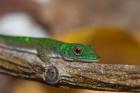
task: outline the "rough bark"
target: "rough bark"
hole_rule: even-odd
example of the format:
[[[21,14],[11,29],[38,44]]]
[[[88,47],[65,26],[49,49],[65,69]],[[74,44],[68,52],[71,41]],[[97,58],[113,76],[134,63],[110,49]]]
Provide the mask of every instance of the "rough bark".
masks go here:
[[[136,92],[140,92],[140,65],[130,65],[110,64],[88,63],[76,62],[67,62],[61,59],[51,59],[52,65],[46,65],[40,60],[36,54],[30,52],[19,50],[12,49],[5,46],[1,46],[0,49],[0,71],[1,73],[10,75],[18,78],[23,79],[33,80],[45,83],[47,85],[58,87],[76,88],[83,89],[87,89],[103,91],[117,91]]]

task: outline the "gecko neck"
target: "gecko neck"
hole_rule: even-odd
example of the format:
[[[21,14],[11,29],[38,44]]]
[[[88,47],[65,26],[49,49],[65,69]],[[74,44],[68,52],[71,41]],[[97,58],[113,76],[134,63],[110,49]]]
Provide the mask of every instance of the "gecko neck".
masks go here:
[[[35,49],[39,48],[47,50],[46,52],[50,52],[48,53],[50,57],[62,57],[63,53],[63,49],[62,51],[61,46],[65,43],[57,40],[56,40],[48,38],[38,38],[28,37],[24,37],[10,36],[0,35],[0,43],[3,43],[7,45],[7,46],[19,48],[24,49]]]

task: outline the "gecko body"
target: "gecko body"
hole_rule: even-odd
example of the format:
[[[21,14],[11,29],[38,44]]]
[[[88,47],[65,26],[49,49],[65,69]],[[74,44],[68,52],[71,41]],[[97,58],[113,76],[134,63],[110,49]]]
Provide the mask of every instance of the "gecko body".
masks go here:
[[[37,50],[37,54],[43,62],[48,63],[49,63],[51,57],[52,58],[62,58],[67,61],[72,62],[72,61],[87,62],[96,62],[99,58],[99,56],[92,47],[87,45],[75,43],[68,43],[56,40],[49,38],[40,38],[28,37],[24,37],[12,36],[0,35],[0,43],[3,43],[9,46],[20,48],[34,49]]]

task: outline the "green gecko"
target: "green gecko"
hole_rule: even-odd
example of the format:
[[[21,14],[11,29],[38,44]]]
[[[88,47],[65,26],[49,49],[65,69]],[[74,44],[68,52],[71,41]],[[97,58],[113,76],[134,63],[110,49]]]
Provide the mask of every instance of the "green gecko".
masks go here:
[[[56,40],[49,38],[40,38],[28,37],[24,37],[10,36],[0,35],[0,43],[3,43],[9,46],[21,48],[29,48],[37,50],[37,54],[43,62],[48,63],[50,62],[50,58],[62,58],[67,61],[70,62],[78,61],[79,62],[96,62],[99,58],[99,56],[92,47],[93,46],[88,45],[86,45],[75,43],[68,43]]]

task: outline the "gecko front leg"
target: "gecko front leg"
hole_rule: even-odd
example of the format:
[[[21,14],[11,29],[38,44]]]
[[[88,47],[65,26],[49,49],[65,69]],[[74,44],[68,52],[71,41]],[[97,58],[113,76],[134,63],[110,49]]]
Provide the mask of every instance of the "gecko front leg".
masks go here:
[[[42,61],[45,63],[45,73],[43,75],[43,80],[49,82],[49,83],[53,83],[53,81],[49,78],[46,77],[48,73],[51,73],[49,72],[48,72],[51,66],[52,67],[53,67],[50,61],[50,59],[48,55],[49,54],[49,50],[48,50],[45,48],[38,48],[37,50],[37,54],[41,60]]]
[[[46,48],[38,48],[37,50],[37,54],[42,61],[45,62],[46,66],[47,65],[51,64],[50,59],[48,55],[49,53],[49,49],[48,52]]]

